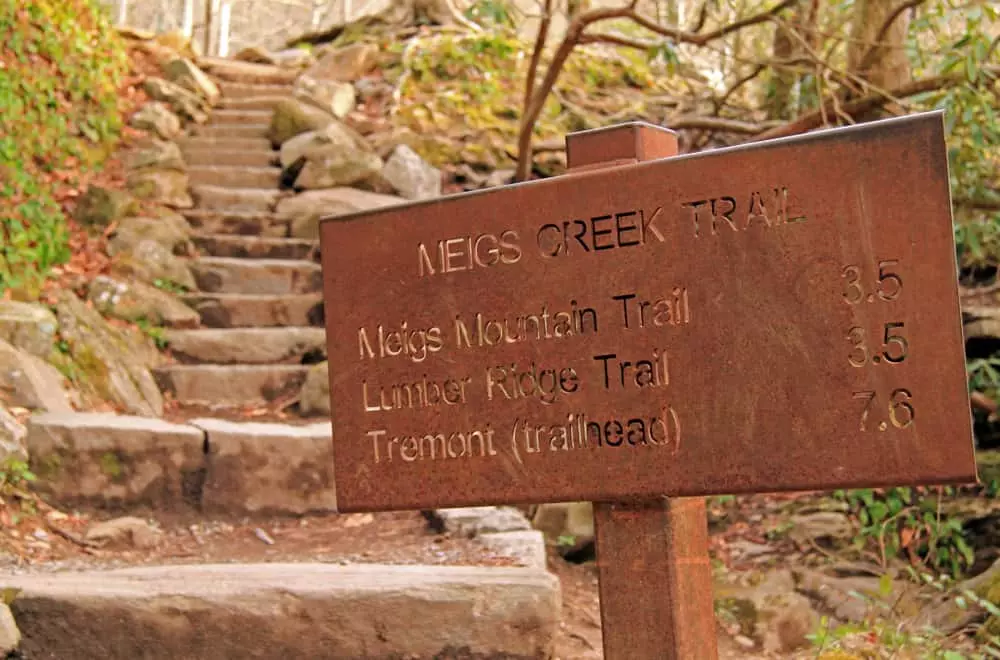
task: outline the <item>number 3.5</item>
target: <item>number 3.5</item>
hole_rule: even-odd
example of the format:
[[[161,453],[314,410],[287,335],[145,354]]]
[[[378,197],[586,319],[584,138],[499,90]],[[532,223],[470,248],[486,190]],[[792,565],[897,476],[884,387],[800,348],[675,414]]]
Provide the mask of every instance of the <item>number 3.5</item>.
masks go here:
[[[878,264],[878,278],[875,292],[882,301],[891,301],[897,299],[902,290],[903,284],[901,276],[894,271],[895,267],[899,264],[898,260],[880,260]],[[854,265],[848,265],[842,270],[842,275],[846,280],[846,287],[843,298],[850,304],[858,304],[867,300],[870,302],[874,300],[874,296],[868,296],[861,281],[862,270],[860,266]]]

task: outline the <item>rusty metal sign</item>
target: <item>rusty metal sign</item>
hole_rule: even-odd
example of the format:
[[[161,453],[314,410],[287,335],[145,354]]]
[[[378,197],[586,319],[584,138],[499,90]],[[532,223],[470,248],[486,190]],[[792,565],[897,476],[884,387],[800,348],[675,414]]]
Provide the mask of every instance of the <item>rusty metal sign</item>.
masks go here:
[[[970,482],[976,478],[957,286],[946,156],[941,113],[928,113],[693,155],[635,163],[322,221],[321,234],[338,508],[353,511],[754,492]]]

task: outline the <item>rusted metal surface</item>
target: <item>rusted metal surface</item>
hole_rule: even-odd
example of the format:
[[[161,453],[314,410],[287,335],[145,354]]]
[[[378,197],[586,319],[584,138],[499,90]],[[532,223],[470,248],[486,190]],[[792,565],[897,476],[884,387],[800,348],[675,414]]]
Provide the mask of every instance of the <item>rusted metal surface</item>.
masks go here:
[[[641,501],[594,503],[604,657],[611,659],[650,660],[714,660],[718,657],[705,503],[703,497],[661,498]],[[572,172],[608,165],[631,155],[636,162],[677,155],[676,133],[647,124],[633,123],[602,130],[574,133],[567,137],[568,162]]]
[[[711,570],[707,549],[708,537],[704,498],[662,498],[639,502],[595,503],[595,524],[604,656],[611,660],[714,660],[718,657]]]
[[[347,511],[569,500],[603,501],[646,497],[974,481],[975,475],[941,114],[930,113],[712,152],[604,169],[324,221],[321,228],[338,506]]]

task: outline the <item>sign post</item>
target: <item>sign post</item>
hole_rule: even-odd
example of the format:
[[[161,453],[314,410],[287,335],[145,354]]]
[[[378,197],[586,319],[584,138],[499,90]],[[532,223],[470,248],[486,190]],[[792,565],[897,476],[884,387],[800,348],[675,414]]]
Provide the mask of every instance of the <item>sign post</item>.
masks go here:
[[[716,651],[703,495],[973,482],[976,477],[964,360],[942,115],[929,113],[679,157],[673,133],[643,123],[569,135],[570,175],[324,220],[321,231],[338,509],[345,512],[587,500],[595,503],[604,638],[607,658],[714,658]]]

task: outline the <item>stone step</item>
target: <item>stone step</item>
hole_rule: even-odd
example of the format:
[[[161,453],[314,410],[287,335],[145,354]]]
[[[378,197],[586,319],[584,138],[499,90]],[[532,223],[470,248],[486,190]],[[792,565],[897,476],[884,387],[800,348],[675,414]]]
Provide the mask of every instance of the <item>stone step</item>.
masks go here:
[[[183,365],[176,364],[153,369],[153,376],[162,391],[171,395],[174,400],[184,405],[227,405],[238,406],[259,404],[274,400],[282,396],[296,394],[304,383],[310,367],[305,365]]]
[[[155,566],[6,576],[3,585],[20,591],[10,607],[23,636],[20,651],[27,658],[101,658],[105,660],[196,658],[448,658],[551,658],[559,626],[561,597],[558,578],[542,570],[519,567],[275,563]]]
[[[228,212],[242,212],[269,213],[273,211],[282,193],[276,189],[232,188],[207,184],[196,184],[191,186],[191,191],[196,207],[202,210],[224,210]]]
[[[278,164],[278,153],[270,149],[265,150],[234,150],[230,149],[220,150],[208,148],[187,148],[182,150],[185,162],[190,167],[205,166],[269,167]]]
[[[188,167],[187,172],[191,184],[201,184],[214,185],[233,188],[255,188],[259,189],[278,188],[281,177],[281,169],[277,167],[254,167],[218,165],[214,166],[199,165]]]
[[[197,126],[191,130],[193,136],[202,137],[225,138],[260,138],[266,135],[270,125],[266,123],[242,124],[220,124],[209,124]]]
[[[269,124],[273,113],[268,110],[238,109],[217,109],[212,111],[208,124]]]
[[[222,234],[275,237],[288,237],[290,230],[290,221],[286,218],[281,218],[272,213],[265,212],[214,210],[204,210],[194,209],[181,212],[194,230],[200,233],[208,235],[218,235]]]
[[[240,82],[234,82],[220,81],[219,86],[223,100],[255,98],[265,97],[282,98],[290,98],[293,94],[293,89],[291,85],[257,84],[251,84]]]
[[[324,328],[312,327],[274,327],[270,328],[215,328],[188,330],[167,330],[164,335],[172,356],[183,364],[301,364],[306,357],[311,364],[323,360],[326,353],[326,333]]]
[[[245,62],[224,58],[206,56],[198,58],[198,65],[212,75],[222,81],[227,81],[257,84],[287,85],[295,81],[302,71],[270,65]]]
[[[260,259],[315,260],[313,255],[318,253],[318,242],[303,239],[277,238],[253,235],[210,234],[193,236],[194,245],[204,254],[209,256]]]
[[[219,108],[232,109],[263,110],[272,110],[277,104],[283,100],[291,97],[290,93],[285,95],[276,95],[270,94],[265,90],[263,95],[223,97],[218,106]]]
[[[324,324],[323,300],[321,293],[289,295],[222,294],[191,293],[182,297],[185,303],[200,315],[202,325],[209,328],[315,326],[321,328]]]
[[[203,149],[249,151],[255,151],[275,153],[271,142],[263,137],[211,137],[200,135],[181,137],[177,142],[181,149],[185,153],[190,149]]]
[[[309,261],[268,259],[261,260],[218,257],[200,257],[189,262],[200,292],[205,292],[283,295],[293,293],[313,293],[322,291],[322,277],[320,265]]]

